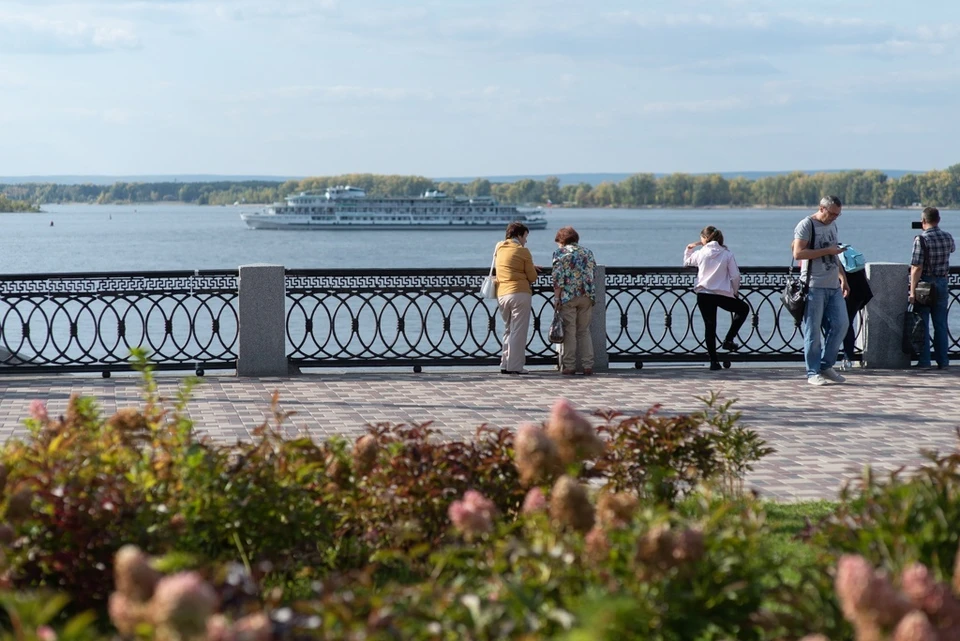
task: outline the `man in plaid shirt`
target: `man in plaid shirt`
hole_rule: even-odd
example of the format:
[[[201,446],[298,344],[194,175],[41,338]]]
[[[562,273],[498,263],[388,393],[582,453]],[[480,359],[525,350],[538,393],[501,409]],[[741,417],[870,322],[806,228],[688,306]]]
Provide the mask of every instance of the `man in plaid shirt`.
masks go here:
[[[948,367],[948,342],[947,313],[948,299],[947,278],[949,271],[949,255],[956,250],[953,236],[939,228],[940,214],[936,207],[928,207],[923,210],[921,220],[924,233],[914,238],[911,262],[909,300],[911,304],[915,304],[915,290],[918,283],[923,281],[932,283],[935,293],[935,300],[933,306],[917,306],[917,310],[922,316],[924,323],[924,336],[922,346],[918,355],[918,368],[931,367],[929,321],[932,315],[934,354],[939,370]]]

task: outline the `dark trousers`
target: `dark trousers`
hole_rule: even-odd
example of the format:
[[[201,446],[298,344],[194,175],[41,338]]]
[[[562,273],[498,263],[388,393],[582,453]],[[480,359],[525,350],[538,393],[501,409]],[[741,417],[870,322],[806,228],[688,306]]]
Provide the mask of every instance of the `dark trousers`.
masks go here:
[[[856,303],[851,303],[848,297],[846,305],[848,314],[849,324],[848,329],[843,341],[843,349],[844,355],[847,360],[853,361],[856,347],[855,342],[857,329],[855,325],[856,314],[862,309],[862,305],[858,310]]]
[[[747,303],[739,299],[721,295],[702,293],[697,293],[697,303],[705,326],[705,341],[711,362],[717,362],[717,308],[733,313],[733,319],[724,341],[733,340],[746,320],[749,312],[749,307]]]

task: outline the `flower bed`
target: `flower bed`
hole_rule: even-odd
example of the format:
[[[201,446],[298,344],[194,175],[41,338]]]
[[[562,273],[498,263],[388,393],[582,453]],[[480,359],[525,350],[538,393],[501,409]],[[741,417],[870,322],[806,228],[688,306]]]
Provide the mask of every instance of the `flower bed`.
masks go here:
[[[31,406],[30,439],[5,444],[0,462],[2,573],[2,601],[17,639],[88,639],[111,636],[230,641],[281,639],[796,639],[813,630],[834,639],[957,639],[954,590],[942,582],[954,576],[960,496],[957,455],[936,456],[919,473],[880,480],[868,474],[857,489],[844,492],[833,515],[808,527],[802,553],[784,549],[757,501],[740,493],[744,473],[771,449],[741,422],[730,401],[705,396],[702,411],[688,416],[664,416],[655,408],[640,416],[602,415],[599,429],[561,398],[544,425],[520,425],[517,431],[480,428],[472,441],[443,441],[429,425],[374,425],[354,444],[339,438],[320,443],[283,437],[285,416],[274,398],[274,420],[259,427],[252,442],[222,447],[197,436],[187,415],[190,381],[175,400],[159,399],[149,366],[142,359],[144,403],[103,418],[92,399],[72,398],[64,417],[50,417],[41,402]]]

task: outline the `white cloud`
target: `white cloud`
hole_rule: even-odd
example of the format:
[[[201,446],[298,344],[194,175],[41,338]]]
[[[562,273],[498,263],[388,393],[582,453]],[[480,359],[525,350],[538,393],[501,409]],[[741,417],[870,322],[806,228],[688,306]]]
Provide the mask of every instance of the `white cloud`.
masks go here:
[[[0,13],[0,51],[24,53],[72,53],[132,49],[140,47],[140,41],[132,24],[128,22],[108,19],[91,21],[86,19],[65,17],[51,18],[37,12],[25,13]]]
[[[244,102],[272,102],[279,98],[293,100],[304,100],[313,99],[337,101],[380,102],[421,101],[430,101],[436,98],[434,91],[399,87],[370,87],[351,85],[289,85],[258,92],[250,92],[237,96],[227,96],[221,100],[229,103]]]
[[[322,87],[316,90],[320,95],[332,98],[351,100],[355,99],[393,102],[410,100],[417,101],[428,101],[433,100],[435,96],[433,92],[419,89],[365,87],[340,85],[342,86]]]
[[[322,0],[278,1],[266,2],[239,0],[228,4],[218,2],[213,7],[213,12],[222,19],[235,20],[280,19],[298,19],[328,13],[338,7],[338,0]]]
[[[668,114],[673,113],[706,114],[754,109],[767,109],[784,107],[795,102],[792,94],[784,92],[766,92],[755,95],[733,96],[695,100],[663,101],[654,101],[641,104],[639,108],[639,113],[646,114]]]
[[[729,97],[728,98],[697,100],[698,101],[649,102],[642,105],[641,110],[645,113],[672,113],[676,112],[695,113],[709,113],[745,108],[749,103],[741,98]]]
[[[64,117],[80,121],[95,121],[113,125],[125,125],[130,123],[133,119],[135,114],[131,111],[127,109],[117,107],[113,107],[102,109],[87,107],[76,107],[69,106],[51,109],[51,114],[55,116]]]
[[[7,89],[15,89],[22,88],[27,86],[27,82],[23,75],[15,72],[9,69],[0,68],[0,88]]]

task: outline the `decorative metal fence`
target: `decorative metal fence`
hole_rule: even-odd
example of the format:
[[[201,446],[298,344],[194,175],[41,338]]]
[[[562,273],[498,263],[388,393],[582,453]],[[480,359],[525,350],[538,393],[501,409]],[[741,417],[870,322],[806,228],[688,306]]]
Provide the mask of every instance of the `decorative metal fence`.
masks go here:
[[[240,348],[238,270],[223,271],[9,275],[0,277],[0,373],[93,371],[105,373],[128,369],[130,348],[146,348],[159,370],[235,369]],[[483,300],[478,293],[487,269],[424,270],[287,270],[285,280],[285,329],[287,359],[295,367],[494,365],[499,362],[502,325],[495,301]],[[702,326],[692,288],[696,272],[682,268],[611,267],[603,269],[601,305],[594,313],[604,330],[608,361],[628,363],[706,361]],[[740,295],[750,304],[750,317],[740,333],[741,349],[728,359],[751,362],[801,360],[803,333],[781,306],[778,298],[786,272],[785,268],[744,267]],[[546,337],[552,314],[552,291],[543,285],[535,287],[527,351],[529,364],[555,364],[557,353]],[[960,268],[953,268],[949,279],[951,327],[960,325]],[[960,347],[954,331],[950,337],[951,358],[960,358]]]
[[[109,371],[129,370],[130,349],[140,347],[148,350],[158,369],[174,369],[235,368],[238,344],[237,281],[238,271],[150,272],[126,274],[105,273],[49,274],[0,276],[0,372],[71,371]]]
[[[488,270],[474,269],[456,271],[427,269],[401,272],[389,270],[287,270],[287,333],[289,362],[299,366],[491,364],[499,363],[500,343],[496,303],[479,298],[479,287]],[[605,310],[606,349],[611,362],[705,361],[702,326],[692,291],[696,271],[682,268],[609,268],[605,270]],[[787,271],[783,268],[744,268],[741,292],[751,307],[751,320],[740,333],[744,348],[730,360],[779,361],[802,359],[802,336],[792,317],[782,310],[778,298]],[[532,325],[527,345],[528,364],[555,364],[556,352],[545,336],[553,313],[551,288],[534,286]]]
[[[665,362],[704,361],[707,357],[704,343],[704,330],[693,291],[697,271],[689,268],[627,268],[611,267],[606,269],[606,330],[608,355],[611,362]],[[739,294],[750,306],[750,315],[739,335],[741,350],[724,357],[735,361],[802,361],[803,335],[792,316],[782,308],[779,298],[787,273],[787,268],[741,267],[741,286]],[[720,333],[725,330],[722,314],[718,323]],[[861,327],[857,316],[855,328]]]

